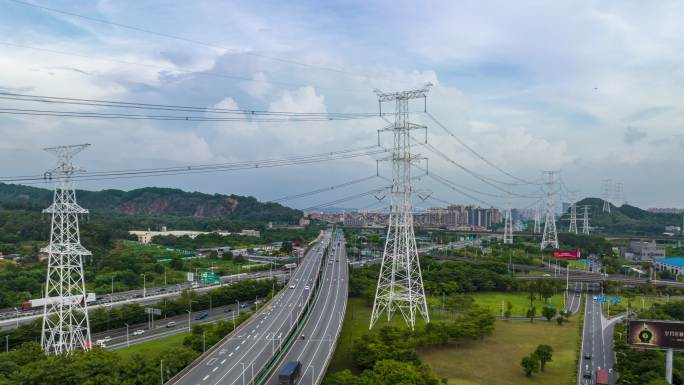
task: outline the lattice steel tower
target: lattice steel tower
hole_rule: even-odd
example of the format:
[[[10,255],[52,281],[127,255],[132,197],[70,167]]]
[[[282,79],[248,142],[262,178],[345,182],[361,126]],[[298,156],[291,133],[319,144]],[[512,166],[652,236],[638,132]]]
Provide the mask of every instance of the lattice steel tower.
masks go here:
[[[410,152],[410,130],[426,128],[409,122],[408,102],[412,99],[422,98],[425,100],[431,84],[427,84],[423,89],[386,93],[375,90],[381,107],[383,102],[395,101],[395,123],[381,130],[393,133],[391,202],[387,234],[369,329],[375,325],[383,313],[386,313],[388,322],[397,310],[401,313],[407,324],[414,330],[417,312],[429,323],[429,317],[423,285],[413,225],[411,171],[411,164],[420,158]]]
[[[590,235],[589,219],[588,210],[589,206],[585,204],[584,208],[583,219],[582,233],[586,235]]]
[[[569,232],[571,233],[578,234],[577,221],[576,199],[574,192],[573,195],[570,210],[570,219]]]
[[[512,215],[511,210],[510,193],[505,211],[505,224],[503,238],[503,244],[513,244],[513,234]]]
[[[543,236],[541,244],[541,250],[550,245],[556,249],[559,247],[555,220],[556,178],[560,171],[543,171],[546,201],[545,204],[545,218]]]
[[[72,164],[72,157],[89,146],[89,143],[80,145],[62,146],[44,149],[57,155],[57,167],[45,174],[47,178],[55,180],[53,204],[42,212],[52,215],[50,242],[42,251],[48,254],[48,266],[45,289],[45,297],[48,302],[44,305],[41,344],[46,354],[55,354],[70,353],[79,348],[90,349],[91,340],[83,270],[83,257],[92,254],[80,244],[79,223],[78,216],[89,212],[77,204],[72,176],[81,170]]]
[[[610,213],[611,208],[610,201],[609,202],[611,195],[611,180],[607,179],[609,180],[604,180],[603,204],[603,210],[601,211],[605,212]]]

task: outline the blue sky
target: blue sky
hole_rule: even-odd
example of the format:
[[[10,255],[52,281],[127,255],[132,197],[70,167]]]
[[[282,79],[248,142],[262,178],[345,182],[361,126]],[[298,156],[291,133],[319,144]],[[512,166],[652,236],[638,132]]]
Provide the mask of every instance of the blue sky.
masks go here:
[[[0,0],[0,90],[43,95],[190,105],[302,111],[376,111],[377,103],[372,89],[397,90],[435,83],[428,100],[429,110],[473,148],[512,173],[526,179],[538,179],[542,169],[560,169],[566,186],[584,196],[599,196],[603,178],[623,182],[627,201],[643,207],[684,206],[679,168],[683,160],[684,132],[681,127],[684,72],[684,4],[676,1],[461,1],[457,2],[359,1],[294,2],[163,1],[30,1],[34,4],[195,41],[189,42],[84,19],[7,0]],[[56,144],[88,142],[94,146],[78,158],[85,169],[94,170],[249,160],[374,145],[377,130],[387,123],[379,119],[319,124],[179,123],[0,117],[0,169],[2,175],[37,174],[51,167],[51,158],[39,148]],[[83,182],[83,188],[133,188],[152,184],[208,192],[248,194],[268,199],[328,186],[375,173],[374,158],[317,165],[187,177]],[[473,156],[422,115],[415,115],[416,122],[428,125],[430,141],[450,157],[479,173],[504,181],[511,180]],[[500,193],[421,148],[434,171],[464,185],[493,194]],[[307,207],[384,184],[378,179],[345,191],[336,191],[306,200],[287,202],[296,207]],[[418,186],[449,202],[469,203],[474,201],[424,179]],[[486,201],[500,207],[505,199],[486,196]],[[513,203],[520,208],[533,204],[533,200],[519,199]],[[515,188],[521,194],[535,192],[536,186]],[[374,202],[361,200],[346,205],[363,207]],[[15,106],[7,101],[0,101],[5,108]]]

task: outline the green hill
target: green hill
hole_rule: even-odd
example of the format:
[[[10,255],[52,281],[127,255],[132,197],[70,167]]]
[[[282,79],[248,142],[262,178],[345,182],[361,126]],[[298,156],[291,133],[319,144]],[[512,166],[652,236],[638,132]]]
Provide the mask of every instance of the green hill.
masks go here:
[[[620,234],[649,235],[662,234],[665,230],[665,226],[672,225],[682,226],[682,216],[678,214],[669,214],[653,213],[631,205],[625,204],[619,207],[611,204],[611,208],[610,213],[603,212],[603,200],[598,198],[585,198],[577,203],[578,226],[581,227],[581,220],[585,204],[589,206],[590,225],[597,232],[608,234]]]
[[[256,198],[235,195],[209,194],[194,192],[188,192],[178,189],[149,187],[129,191],[115,190],[114,189],[98,191],[77,190],[78,203],[95,214],[118,214],[126,216],[176,216],[203,219],[227,219],[245,221],[270,221],[284,223],[295,223],[302,214],[301,211],[289,208],[276,203],[260,203]],[[37,210],[47,207],[52,201],[52,191],[48,189],[18,185],[0,183],[0,204],[5,208]]]

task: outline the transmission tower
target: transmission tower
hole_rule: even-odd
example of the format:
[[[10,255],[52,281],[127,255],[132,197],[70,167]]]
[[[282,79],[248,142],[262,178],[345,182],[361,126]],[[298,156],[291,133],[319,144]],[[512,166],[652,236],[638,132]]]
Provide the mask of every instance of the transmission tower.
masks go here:
[[[624,187],[622,182],[618,182],[615,184],[615,188],[614,197],[615,201],[620,205],[624,204],[624,191],[623,187]]]
[[[513,237],[512,214],[511,209],[510,194],[505,211],[505,217],[504,222],[505,222],[503,238],[503,244],[513,244]]]
[[[387,321],[391,319],[394,312],[399,311],[409,326],[414,330],[417,312],[429,323],[428,310],[424,290],[413,226],[411,172],[411,164],[420,158],[410,153],[410,131],[414,129],[426,129],[426,127],[408,122],[409,113],[408,108],[409,100],[420,98],[426,100],[426,96],[432,84],[427,84],[424,88],[406,91],[387,93],[375,90],[381,107],[383,102],[395,101],[395,123],[381,130],[393,133],[392,178],[390,213],[386,239],[369,329],[374,326],[383,313],[387,313]]]
[[[577,221],[576,199],[575,194],[573,194],[570,210],[570,219],[569,232],[571,233],[578,234]]]
[[[609,200],[611,196],[611,180],[607,179],[609,180],[604,180],[603,205],[603,212],[605,212],[610,213],[611,206]]]
[[[556,179],[556,177],[560,171],[543,171],[544,183],[545,187],[546,205],[543,236],[541,244],[541,249],[543,249],[550,245],[556,249],[559,247],[555,220]]]
[[[590,206],[586,205],[584,207],[583,220],[582,233],[586,235],[589,235],[590,231],[589,222],[589,218],[588,211],[589,207]]]
[[[57,156],[57,167],[44,175],[50,179],[55,179],[53,204],[42,212],[51,214],[51,232],[49,245],[41,250],[48,254],[48,265],[45,289],[46,304],[44,304],[41,343],[42,347],[46,354],[55,354],[70,353],[79,348],[90,349],[91,341],[82,258],[92,254],[81,245],[80,240],[78,215],[89,212],[77,204],[72,175],[81,170],[72,164],[73,157],[90,145],[88,144],[47,148],[43,150],[53,153]]]
[[[538,204],[535,208],[534,217],[534,222],[533,233],[538,234],[541,230],[540,226],[541,218],[541,205]]]

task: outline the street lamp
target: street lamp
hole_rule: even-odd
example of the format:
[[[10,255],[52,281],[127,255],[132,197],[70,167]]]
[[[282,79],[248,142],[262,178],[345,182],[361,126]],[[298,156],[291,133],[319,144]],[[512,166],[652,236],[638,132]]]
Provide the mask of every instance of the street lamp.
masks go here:
[[[125,323],[126,329],[126,334],[127,346],[130,346],[129,335],[129,324]]]
[[[146,273],[142,273],[141,275],[143,276],[143,297],[146,297]]]
[[[188,313],[188,331],[191,331],[191,310],[186,310]]]

